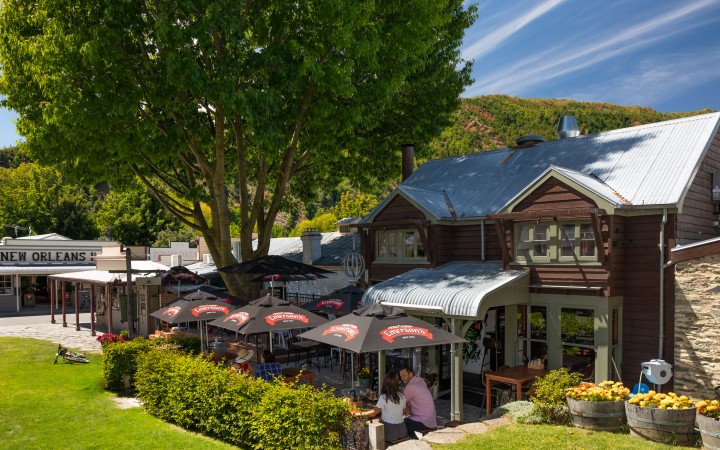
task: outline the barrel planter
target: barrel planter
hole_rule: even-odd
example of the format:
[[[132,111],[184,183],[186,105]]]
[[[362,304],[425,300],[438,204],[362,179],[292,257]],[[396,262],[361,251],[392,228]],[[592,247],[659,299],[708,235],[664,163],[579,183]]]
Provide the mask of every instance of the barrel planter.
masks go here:
[[[696,408],[676,409],[667,409],[643,407],[625,402],[625,408],[627,420],[631,435],[644,438],[651,441],[667,444],[689,446],[694,446],[697,440],[697,434],[695,430]]]
[[[708,417],[698,413],[697,417],[697,421],[701,436],[702,437],[703,447],[708,450],[720,450],[720,420]]]
[[[567,396],[567,401],[573,424],[575,427],[598,431],[616,432],[621,431],[626,422],[625,401],[603,401],[597,402],[576,400]]]

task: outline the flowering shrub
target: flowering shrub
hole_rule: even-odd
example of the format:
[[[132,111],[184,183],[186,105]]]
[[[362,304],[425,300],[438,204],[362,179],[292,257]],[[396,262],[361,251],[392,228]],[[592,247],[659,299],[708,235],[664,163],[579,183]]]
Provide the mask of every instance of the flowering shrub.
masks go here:
[[[608,401],[621,401],[626,400],[629,396],[630,390],[620,382],[608,381],[604,381],[597,385],[591,383],[583,382],[573,387],[569,388],[566,392],[566,396],[573,399],[581,401],[601,402]]]
[[[364,367],[360,369],[356,374],[359,379],[369,379],[370,377],[370,371],[368,367]]]
[[[124,342],[128,340],[127,332],[124,331],[119,334],[107,333],[101,334],[103,335],[98,336],[96,340],[100,343],[103,348],[108,344],[118,342]]]
[[[696,410],[697,408],[697,413],[716,420],[720,421],[720,401],[716,400],[702,400],[695,403]]]
[[[685,409],[694,407],[693,402],[685,395],[678,396],[672,392],[666,394],[664,393],[657,393],[651,389],[649,392],[636,394],[627,402],[642,407],[669,409]]]

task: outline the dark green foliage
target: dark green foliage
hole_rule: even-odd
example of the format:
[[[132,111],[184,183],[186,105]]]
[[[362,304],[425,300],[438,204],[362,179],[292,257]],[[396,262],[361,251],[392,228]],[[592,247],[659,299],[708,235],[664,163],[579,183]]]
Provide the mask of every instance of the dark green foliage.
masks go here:
[[[290,387],[279,382],[271,383],[245,375],[237,375],[205,359],[165,350],[154,350],[139,357],[136,378],[137,397],[142,401],[147,411],[159,418],[247,449],[278,449],[282,448],[323,449],[340,448],[340,436],[349,424],[348,406],[342,400],[335,398],[328,392],[314,389],[306,385]]]
[[[577,385],[582,380],[582,374],[575,372],[570,372],[565,368],[561,368],[556,370],[552,370],[545,376],[538,379],[535,383],[535,395],[532,400],[535,405],[535,410],[538,412],[544,423],[553,424],[570,424],[570,417],[567,409],[565,392],[570,387]]]
[[[182,337],[159,340],[150,340],[140,337],[133,340],[125,341],[109,342],[103,345],[103,352],[105,356],[103,368],[103,374],[105,381],[106,389],[114,391],[121,391],[125,389],[123,376],[130,376],[130,385],[133,386],[137,367],[137,360],[139,356],[148,352],[156,347],[170,345],[175,345],[187,352],[198,354],[200,349],[200,342],[199,338],[191,337]]]

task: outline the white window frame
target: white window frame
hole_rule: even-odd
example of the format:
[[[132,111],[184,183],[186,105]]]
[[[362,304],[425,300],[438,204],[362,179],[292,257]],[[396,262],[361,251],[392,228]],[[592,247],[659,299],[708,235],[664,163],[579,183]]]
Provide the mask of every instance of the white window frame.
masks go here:
[[[594,231],[590,222],[581,221],[577,222],[565,222],[557,222],[519,223],[515,225],[514,261],[521,263],[593,263],[598,262],[598,248],[595,241]],[[595,253],[590,256],[581,256],[583,242],[589,242]],[[573,225],[573,232],[569,240],[572,245],[563,247],[563,243],[568,243],[568,239],[563,232]],[[572,248],[572,255],[563,255],[563,248]],[[544,255],[536,250],[545,245],[547,250]],[[548,231],[543,238],[543,229]]]
[[[0,275],[0,295],[13,295],[13,289],[12,276],[10,275]]]
[[[376,242],[375,248],[376,254],[375,261],[385,263],[428,263],[427,254],[417,229],[386,229],[384,230],[376,230],[375,234]],[[406,255],[407,248],[412,248],[411,255]],[[394,246],[394,255],[391,255],[391,251]],[[408,237],[411,242],[408,247]],[[419,252],[423,255],[418,256]],[[408,235],[412,232],[412,236]]]

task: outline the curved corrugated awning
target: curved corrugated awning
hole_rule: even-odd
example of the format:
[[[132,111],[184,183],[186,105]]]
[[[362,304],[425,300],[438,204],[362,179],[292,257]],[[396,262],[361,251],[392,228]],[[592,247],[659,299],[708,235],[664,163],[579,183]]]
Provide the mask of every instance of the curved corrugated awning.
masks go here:
[[[482,318],[490,307],[529,303],[529,292],[528,288],[529,272],[525,270],[503,270],[501,261],[481,262],[472,262],[452,262],[433,269],[415,269],[370,287],[363,296],[363,305],[374,303],[382,303],[401,307],[411,313],[414,311],[423,314],[438,315],[471,319]]]

